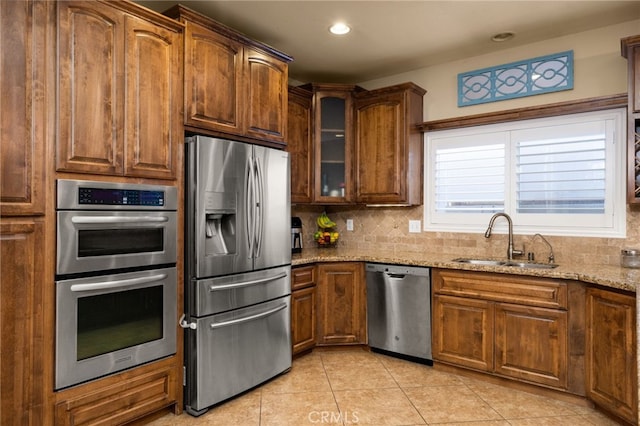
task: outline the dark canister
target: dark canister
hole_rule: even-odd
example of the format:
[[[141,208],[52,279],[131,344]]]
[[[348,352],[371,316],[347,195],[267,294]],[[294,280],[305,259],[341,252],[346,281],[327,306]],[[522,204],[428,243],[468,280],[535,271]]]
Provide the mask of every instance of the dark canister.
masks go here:
[[[291,241],[292,253],[300,253],[302,250],[302,220],[298,217],[291,217]]]

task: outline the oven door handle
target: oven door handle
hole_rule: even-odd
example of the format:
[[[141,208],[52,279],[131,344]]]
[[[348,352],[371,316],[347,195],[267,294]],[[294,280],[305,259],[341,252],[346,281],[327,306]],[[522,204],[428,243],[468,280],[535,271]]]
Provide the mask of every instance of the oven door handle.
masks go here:
[[[106,289],[123,288],[134,286],[136,285],[149,283],[163,280],[167,278],[167,274],[157,274],[149,276],[129,279],[97,282],[93,283],[77,284],[71,285],[70,290],[74,292],[80,292],[98,290]]]
[[[285,303],[267,311],[245,317],[240,318],[223,322],[210,324],[210,329],[215,329],[243,323],[263,318],[271,315],[277,312],[286,308],[287,304]]]
[[[73,216],[71,220],[73,224],[105,224],[128,223],[159,223],[168,222],[169,218],[165,216],[141,216],[137,217],[123,216]]]
[[[209,286],[209,291],[219,291],[232,289],[246,287],[250,286],[269,282],[277,280],[286,277],[288,273],[284,272],[270,277],[236,283],[224,285],[213,285]]]

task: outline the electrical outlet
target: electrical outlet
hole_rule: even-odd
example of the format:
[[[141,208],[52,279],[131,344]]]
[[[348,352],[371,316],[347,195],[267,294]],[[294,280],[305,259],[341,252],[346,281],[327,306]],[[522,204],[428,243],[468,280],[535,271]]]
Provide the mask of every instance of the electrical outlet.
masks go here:
[[[346,222],[346,227],[347,231],[353,231],[354,229],[353,219],[347,219]]]
[[[421,231],[421,221],[419,220],[410,220],[409,223],[409,232],[412,233],[420,233]]]

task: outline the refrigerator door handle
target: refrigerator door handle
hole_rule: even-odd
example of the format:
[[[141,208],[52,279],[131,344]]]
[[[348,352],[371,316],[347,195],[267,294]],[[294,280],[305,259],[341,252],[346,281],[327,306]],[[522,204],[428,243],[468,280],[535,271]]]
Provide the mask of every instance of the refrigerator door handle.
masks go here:
[[[262,167],[258,157],[255,161],[256,196],[255,211],[255,254],[254,252],[255,257],[260,257],[262,247],[264,219],[264,209],[265,191]]]
[[[287,304],[285,303],[267,311],[252,315],[232,320],[216,323],[210,324],[210,329],[216,329],[239,324],[255,320],[269,316],[277,312],[286,308]]]
[[[238,283],[223,285],[212,285],[208,287],[210,292],[217,291],[246,287],[278,280],[287,276],[287,273],[283,272],[283,273],[275,275],[270,277],[253,280],[245,281]]]
[[[247,160],[245,173],[246,185],[246,217],[247,215],[246,225],[248,245],[248,257],[253,259],[255,249],[254,245],[255,233],[255,212],[254,208],[255,188],[255,183],[253,175],[253,161],[250,156]]]

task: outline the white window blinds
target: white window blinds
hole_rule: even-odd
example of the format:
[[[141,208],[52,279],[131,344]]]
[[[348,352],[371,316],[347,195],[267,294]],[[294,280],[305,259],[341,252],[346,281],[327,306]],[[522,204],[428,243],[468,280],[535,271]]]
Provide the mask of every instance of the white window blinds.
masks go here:
[[[443,146],[436,149],[435,173],[436,187],[435,185],[436,210],[441,213],[493,213],[504,210],[505,190],[505,144],[484,144],[479,146],[467,147]]]
[[[449,231],[485,230],[490,216],[497,212],[506,212],[513,218],[515,231],[561,235],[624,236],[626,225],[624,115],[623,110],[604,111],[436,132],[425,135],[425,229]]]
[[[512,132],[511,139],[516,151],[515,171],[516,177],[516,207],[518,213],[557,214],[603,214],[605,210],[606,186],[606,133],[604,121],[593,123],[574,123],[565,125]]]

